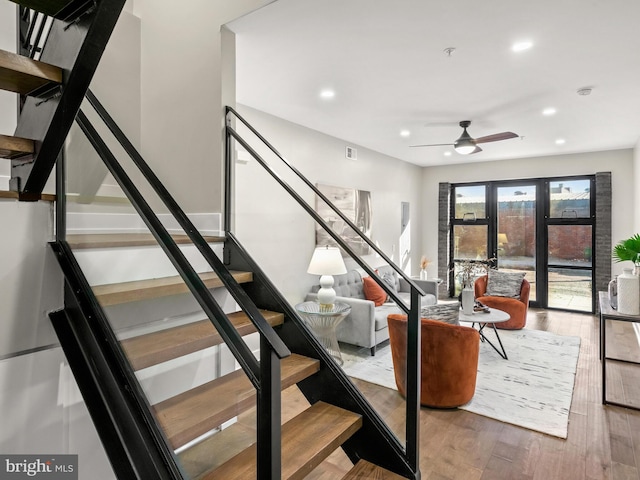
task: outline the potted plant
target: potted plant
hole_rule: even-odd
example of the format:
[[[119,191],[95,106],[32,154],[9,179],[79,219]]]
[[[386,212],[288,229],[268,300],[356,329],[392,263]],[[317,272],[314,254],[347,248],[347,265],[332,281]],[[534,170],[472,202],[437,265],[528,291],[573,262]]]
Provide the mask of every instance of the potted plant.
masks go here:
[[[640,266],[640,234],[636,234],[631,237],[616,244],[613,249],[612,255],[616,262],[629,261],[633,262],[637,271]]]

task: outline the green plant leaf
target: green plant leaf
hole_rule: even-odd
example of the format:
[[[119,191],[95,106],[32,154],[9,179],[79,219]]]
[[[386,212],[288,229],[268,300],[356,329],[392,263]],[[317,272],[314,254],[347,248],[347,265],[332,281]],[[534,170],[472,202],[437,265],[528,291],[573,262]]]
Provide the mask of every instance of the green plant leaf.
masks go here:
[[[622,241],[615,245],[613,250],[612,255],[616,262],[629,261],[635,262],[637,260],[640,253],[640,234],[636,234],[628,239]]]

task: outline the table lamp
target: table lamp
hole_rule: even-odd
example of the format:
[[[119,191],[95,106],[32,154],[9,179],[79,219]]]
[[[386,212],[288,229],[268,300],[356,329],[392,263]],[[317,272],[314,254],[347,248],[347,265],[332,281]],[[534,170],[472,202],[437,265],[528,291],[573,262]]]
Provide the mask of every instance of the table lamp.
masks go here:
[[[498,244],[498,248],[500,249],[504,249],[504,245],[508,243],[508,239],[506,233],[498,233],[498,240],[497,238]]]
[[[321,289],[318,292],[318,300],[321,310],[331,310],[335,301],[336,293],[333,288],[334,280],[333,275],[345,274],[347,271],[339,249],[335,247],[327,246],[316,248],[314,252],[307,271],[310,274],[321,275],[320,282]]]

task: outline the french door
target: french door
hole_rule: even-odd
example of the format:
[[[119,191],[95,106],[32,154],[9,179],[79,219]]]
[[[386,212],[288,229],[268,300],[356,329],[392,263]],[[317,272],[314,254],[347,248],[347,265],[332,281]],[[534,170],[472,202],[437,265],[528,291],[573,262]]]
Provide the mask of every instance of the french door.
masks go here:
[[[595,299],[593,284],[593,257],[595,210],[594,177],[571,177],[475,183],[452,185],[450,227],[450,295],[457,296],[460,288],[456,281],[460,263],[466,261],[482,263],[488,261],[500,270],[525,273],[525,277],[531,284],[530,302],[532,306],[590,312],[594,311]]]

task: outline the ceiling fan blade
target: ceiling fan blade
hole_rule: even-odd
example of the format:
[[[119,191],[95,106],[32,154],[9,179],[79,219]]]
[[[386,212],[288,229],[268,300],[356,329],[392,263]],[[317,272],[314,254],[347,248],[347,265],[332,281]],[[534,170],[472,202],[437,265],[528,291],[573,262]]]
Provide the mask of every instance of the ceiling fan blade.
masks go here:
[[[476,145],[475,151],[474,149],[471,153],[470,151],[470,154],[480,153],[479,152],[483,151],[483,149]]]
[[[455,144],[449,143],[446,144],[430,144],[412,145],[408,146],[411,147],[422,147],[439,146],[451,146]]]
[[[505,140],[518,137],[518,135],[512,132],[503,132],[495,134],[477,138],[475,140],[476,143],[485,143],[497,141]]]

